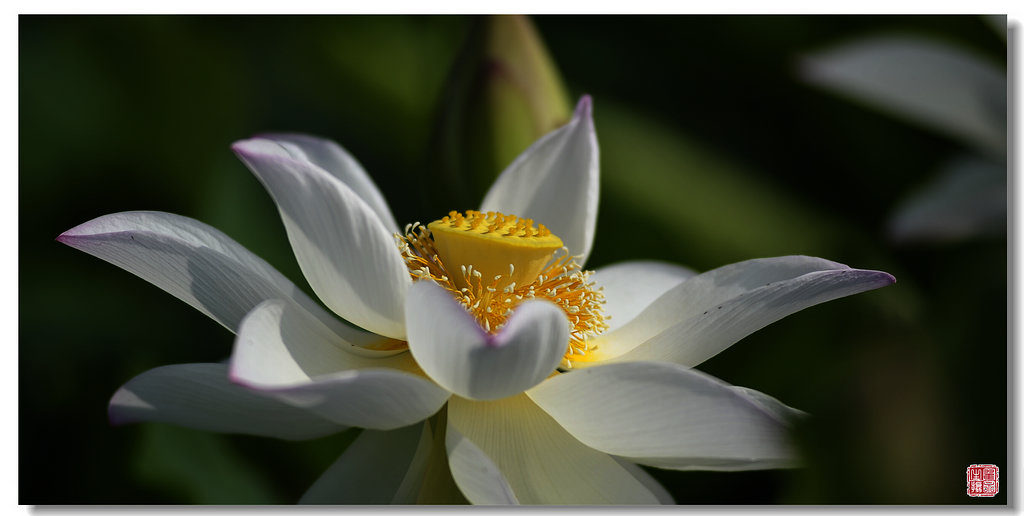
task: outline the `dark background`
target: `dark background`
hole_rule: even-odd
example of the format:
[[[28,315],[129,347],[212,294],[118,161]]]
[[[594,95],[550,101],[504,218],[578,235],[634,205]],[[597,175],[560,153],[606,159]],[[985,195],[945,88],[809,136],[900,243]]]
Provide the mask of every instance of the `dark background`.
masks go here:
[[[1008,463],[1007,247],[1006,234],[943,244],[900,244],[887,237],[886,223],[904,197],[927,182],[944,160],[966,150],[961,142],[807,84],[796,73],[799,57],[838,43],[881,33],[916,34],[964,47],[1005,69],[1006,41],[981,18],[965,16],[548,16],[532,18],[574,99],[591,93],[602,155],[602,195],[597,238],[589,269],[625,259],[661,259],[704,270],[747,258],[805,253],[896,275],[893,287],[813,307],[758,332],[699,367],[725,381],[761,390],[814,415],[792,435],[807,466],[796,470],[735,473],[654,471],[680,503],[943,504],[1005,503],[1012,476]],[[479,197],[463,197],[464,206],[437,205],[432,141],[448,76],[475,19],[467,17],[91,17],[21,16],[19,24],[19,483],[21,504],[293,503],[338,455],[355,431],[303,443],[213,434],[157,424],[111,427],[106,421],[106,401],[121,384],[147,369],[165,364],[222,360],[229,354],[233,336],[219,325],[135,276],[53,241],[63,231],[102,214],[140,209],[169,211],[200,219],[224,231],[306,288],[271,199],[229,150],[230,142],[264,131],[299,131],[331,137],[351,151],[373,176],[401,224],[476,205]],[[1001,465],[1003,491],[994,499],[967,498],[964,471],[971,463]]]

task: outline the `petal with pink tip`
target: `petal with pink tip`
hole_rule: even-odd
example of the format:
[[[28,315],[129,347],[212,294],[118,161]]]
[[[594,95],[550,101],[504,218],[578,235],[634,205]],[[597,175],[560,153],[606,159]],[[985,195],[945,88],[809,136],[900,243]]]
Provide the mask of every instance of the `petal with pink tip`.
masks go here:
[[[407,309],[407,323],[410,351],[424,371],[441,386],[461,396],[473,399],[498,399],[519,393],[537,384],[553,372],[568,348],[569,326],[565,313],[549,301],[532,300],[521,303],[509,317],[504,327],[494,334],[485,331],[467,310],[447,291],[429,281],[418,281],[409,290]]]
[[[237,141],[232,148],[264,185],[278,206],[294,252],[304,275],[319,298],[333,311],[352,323],[378,334],[404,340],[404,298],[411,279],[395,243],[393,234],[369,204],[345,183],[308,161],[291,157],[270,149],[265,139]]]
[[[573,117],[568,124],[544,136],[529,147],[504,170],[486,194],[481,205],[481,212],[494,211],[532,219],[544,225],[560,238],[572,255],[582,255],[581,263],[585,263],[592,249],[596,226],[599,191],[599,151],[592,116],[592,99],[585,95],[579,102]]]

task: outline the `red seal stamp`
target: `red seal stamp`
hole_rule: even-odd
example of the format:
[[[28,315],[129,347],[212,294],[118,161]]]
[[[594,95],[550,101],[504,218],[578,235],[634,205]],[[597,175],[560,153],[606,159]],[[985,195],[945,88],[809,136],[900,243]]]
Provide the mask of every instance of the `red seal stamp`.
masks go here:
[[[992,497],[999,493],[999,467],[991,464],[972,464],[967,469],[966,475],[967,479],[967,494],[971,497]]]

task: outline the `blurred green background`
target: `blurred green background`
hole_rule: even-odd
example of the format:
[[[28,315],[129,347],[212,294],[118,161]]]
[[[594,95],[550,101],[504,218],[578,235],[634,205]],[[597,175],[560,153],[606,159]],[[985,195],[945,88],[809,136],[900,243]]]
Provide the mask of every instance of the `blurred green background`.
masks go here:
[[[845,42],[880,34],[914,34],[964,49],[1005,71],[1006,39],[988,20],[967,16],[540,16],[531,19],[564,83],[563,103],[591,93],[602,159],[601,209],[590,269],[625,259],[661,259],[703,270],[754,257],[806,253],[896,275],[897,285],[808,309],[756,333],[699,367],[725,381],[761,390],[814,415],[792,432],[807,467],[795,470],[730,473],[652,471],[682,504],[1005,504],[1011,477],[1007,461],[1007,240],[1004,232],[944,242],[902,242],[889,237],[887,223],[907,196],[923,188],[947,159],[973,150],[957,139],[802,80],[800,58]],[[491,113],[479,91],[480,18],[466,17],[346,16],[91,17],[21,16],[19,23],[19,374],[20,504],[294,503],[354,436],[354,431],[305,443],[213,434],[157,424],[110,427],[105,412],[108,399],[121,384],[149,368],[167,364],[224,360],[230,352],[233,336],[213,321],[131,274],[53,241],[61,232],[102,214],[139,209],[169,211],[202,220],[226,232],[306,289],[272,200],[229,150],[230,142],[264,131],[296,131],[331,137],[349,149],[375,178],[399,222],[428,221],[451,209],[473,208],[510,150],[491,146],[475,127]],[[966,497],[965,468],[974,462],[1002,466],[1002,492],[991,500]]]

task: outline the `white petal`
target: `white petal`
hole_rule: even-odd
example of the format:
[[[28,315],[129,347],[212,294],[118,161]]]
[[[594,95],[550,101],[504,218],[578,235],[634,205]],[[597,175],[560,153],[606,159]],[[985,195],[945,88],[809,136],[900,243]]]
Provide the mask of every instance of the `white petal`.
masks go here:
[[[1006,119],[1006,73],[994,64],[961,48],[936,41],[900,36],[874,38],[854,42],[810,57],[804,63],[805,74],[809,80],[946,132],[1000,155],[1005,155],[1007,130]]]
[[[620,504],[624,505],[657,504],[659,499],[611,456],[588,447],[571,436],[553,419],[524,394],[496,401],[476,402],[453,396],[448,407],[449,428],[453,427],[495,463],[520,503],[573,505],[592,504]]]
[[[315,316],[350,343],[360,346],[383,345],[381,337],[350,328],[336,320],[286,278],[267,263],[221,232],[199,221],[169,213],[139,211],[105,215],[70,229],[58,237],[59,241],[112,263],[150,282],[201,311],[234,332],[245,315],[262,301],[273,298],[290,299]]]
[[[687,279],[658,298],[626,325],[595,340],[599,350],[591,355],[590,360],[665,360],[691,366],[698,364],[730,346],[751,333],[781,318],[816,304],[888,285],[895,281],[891,275],[883,272],[852,269],[845,265],[818,258],[802,256],[782,257],[750,260],[729,265]],[[583,366],[596,362],[573,361]]]
[[[226,364],[198,363],[164,366],[147,371],[129,381],[114,394],[109,405],[109,416],[113,425],[146,421],[168,423],[208,431],[246,434],[296,440],[323,437],[346,428],[308,412],[229,382]]]
[[[411,279],[395,243],[393,235],[370,206],[346,184],[311,163],[268,152],[266,140],[249,140],[234,143],[233,149],[262,182],[277,204],[298,262],[311,287],[326,305],[344,318],[375,333],[398,339],[404,339],[404,296]]]
[[[582,255],[584,263],[592,248],[596,225],[599,185],[599,167],[598,146],[592,118],[591,98],[585,95],[579,102],[573,117],[568,124],[546,135],[530,146],[505,169],[482,200],[481,211],[495,211],[533,219],[546,226],[563,241],[573,255]]]
[[[436,413],[450,394],[423,376],[409,354],[405,353],[384,357],[363,356],[362,352],[338,338],[316,319],[278,300],[271,300],[260,305],[244,319],[237,337],[230,365],[231,380],[297,406],[304,407],[332,421],[351,426],[388,430],[416,423]]]
[[[325,505],[393,504],[414,504],[419,487],[422,483],[432,441],[429,425],[421,423],[390,431],[363,430],[336,461],[327,469],[305,493],[298,503]]]
[[[304,311],[282,300],[269,300],[260,304],[249,313],[240,326],[231,359],[232,375],[245,382],[263,385],[286,385],[298,382],[306,382],[313,377],[345,370],[365,368],[390,368],[416,373],[421,372],[411,356],[398,350],[375,352],[348,343],[319,321]]]
[[[669,492],[657,480],[638,465],[618,457],[614,457],[617,462],[655,495],[661,505],[673,505],[677,503]]]
[[[533,300],[524,302],[517,307],[502,329],[493,335],[483,330],[470,313],[447,291],[429,281],[419,281],[409,290],[406,322],[409,338],[409,349],[422,369],[441,386],[461,396],[473,399],[496,399],[516,394],[537,384],[554,371],[568,347],[569,339],[568,319],[562,310],[549,301]]]
[[[608,317],[609,331],[622,326],[631,320],[662,294],[696,274],[693,270],[675,264],[653,261],[628,261],[600,268],[595,271],[591,278],[598,288],[602,288],[605,298],[604,313]]]
[[[450,473],[465,498],[475,505],[506,505],[519,503],[512,489],[496,464],[484,452],[449,423],[445,434]]]
[[[889,222],[889,234],[898,241],[953,242],[972,237],[991,235],[1005,235],[1007,220],[1007,164],[984,159],[976,155],[964,155],[944,164],[942,170],[913,195],[901,203],[896,213]]]
[[[399,228],[384,197],[371,178],[357,160],[335,141],[302,134],[274,133],[260,135],[251,141],[255,145],[266,144],[265,150],[269,154],[277,154],[303,161],[308,161],[342,181],[370,206],[387,229],[393,233],[399,232]]]
[[[798,409],[786,405],[777,399],[764,393],[749,388],[738,386],[730,386],[733,390],[759,406],[768,413],[772,414],[775,418],[785,422],[792,422],[807,417],[807,413]]]
[[[841,269],[808,273],[796,278],[766,285],[717,304],[709,304],[705,311],[669,328],[616,359],[621,361],[662,360],[689,366],[694,366],[717,354],[750,334],[782,318],[811,306],[843,297],[889,285],[896,280],[885,272],[854,269]]]
[[[644,464],[671,469],[753,469],[791,466],[795,460],[786,440],[785,423],[728,385],[695,370],[674,364],[650,362],[608,364],[558,375],[528,392],[529,397],[581,442],[598,450]]]

